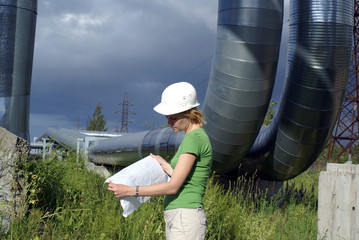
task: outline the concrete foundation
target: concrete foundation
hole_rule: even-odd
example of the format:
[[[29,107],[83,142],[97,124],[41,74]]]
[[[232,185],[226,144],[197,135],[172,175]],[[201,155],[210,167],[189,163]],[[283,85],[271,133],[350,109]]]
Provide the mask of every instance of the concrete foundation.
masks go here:
[[[26,205],[24,203],[26,195],[25,181],[18,166],[21,161],[25,161],[29,152],[29,147],[28,142],[21,138],[0,127],[0,231],[6,232],[9,230],[12,217],[21,217],[26,209]]]
[[[96,165],[92,163],[87,163],[89,164],[85,164],[85,167],[88,171],[93,172],[105,178],[109,178],[111,175],[111,173],[103,166],[96,166]]]
[[[344,164],[327,164],[327,170],[320,173],[319,179],[318,206],[318,232],[317,239],[336,240],[336,239],[357,240],[359,239],[359,165],[355,165],[350,163]]]

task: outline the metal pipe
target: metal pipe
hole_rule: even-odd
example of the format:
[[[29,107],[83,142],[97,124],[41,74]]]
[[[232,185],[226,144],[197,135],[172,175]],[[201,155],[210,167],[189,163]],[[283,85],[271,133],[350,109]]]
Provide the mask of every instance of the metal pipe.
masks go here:
[[[99,164],[105,164],[123,166],[127,166],[149,155],[149,153],[157,154],[162,156],[166,159],[169,159],[173,157],[184,136],[184,132],[174,133],[170,127],[157,130],[147,131],[136,133],[129,133],[121,137],[118,137],[95,141],[88,147],[89,156],[92,162]]]
[[[252,146],[261,127],[271,98],[277,67],[282,29],[283,11],[283,0],[219,1],[216,49],[203,110],[207,123],[204,127],[211,139],[213,151],[213,168],[218,173],[225,173],[236,167]]]
[[[234,132],[244,126],[248,117],[257,114],[262,116],[260,109],[250,108],[249,113],[245,111],[238,111],[234,117],[226,112],[212,113],[212,109],[224,109],[222,102],[218,103],[214,100],[214,91],[209,87],[206,103],[204,108],[207,121],[217,123],[216,128],[209,125],[205,129],[214,141],[215,151],[215,164],[218,173],[224,173],[230,170],[237,172],[240,164],[240,171],[252,174],[256,173],[260,178],[275,180],[283,180],[292,178],[304,171],[315,161],[326,145],[339,114],[346,87],[351,53],[353,14],[353,0],[336,1],[318,0],[306,1],[292,0],[291,6],[286,79],[278,113],[269,127],[263,128],[249,152],[246,143],[252,141],[253,135],[238,134],[238,138],[229,145],[225,144],[231,140],[226,132],[215,134],[213,129],[223,128],[222,120],[212,120],[213,116],[226,117],[235,124],[228,125],[228,131],[236,125]],[[210,86],[222,81],[225,77],[217,78],[213,75]],[[256,98],[253,92],[249,98],[258,101],[267,99],[266,95]],[[251,72],[257,72],[258,66],[247,70]],[[215,61],[213,69],[221,69],[223,64],[218,67]],[[237,36],[242,33],[238,32],[230,34]],[[244,44],[251,46],[252,42],[248,41]],[[258,124],[250,129],[257,130]],[[255,64],[260,66],[261,62],[257,60]],[[234,105],[228,101],[225,101],[229,106]],[[216,146],[218,139],[220,139],[220,145]],[[222,52],[221,47],[215,52]],[[233,114],[236,110],[228,110]],[[242,68],[239,62],[237,68]],[[229,22],[228,27],[232,27]],[[240,72],[235,76],[240,76]],[[250,119],[253,123],[255,119]]]
[[[16,135],[29,141],[29,116],[30,94],[35,34],[37,11],[37,0],[0,0],[0,35],[1,39],[0,44],[0,98],[2,98],[5,109],[5,111],[0,121],[0,125]]]

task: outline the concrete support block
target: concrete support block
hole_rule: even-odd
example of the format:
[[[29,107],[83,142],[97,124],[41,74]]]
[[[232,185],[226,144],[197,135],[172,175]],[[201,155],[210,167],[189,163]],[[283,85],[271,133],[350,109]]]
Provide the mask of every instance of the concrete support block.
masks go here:
[[[336,240],[336,239],[357,240],[359,239],[359,165],[355,165],[350,163],[344,164],[327,164],[327,170],[320,173],[319,179],[318,202],[318,234],[317,239]]]
[[[6,232],[9,230],[12,217],[18,217],[22,215],[26,209],[26,205],[24,203],[26,196],[26,192],[25,181],[23,176],[18,168],[20,161],[26,161],[29,151],[29,147],[28,142],[21,138],[0,127],[0,231]]]
[[[87,163],[89,164],[85,164],[85,167],[88,171],[93,172],[105,178],[107,178],[111,176],[111,173],[103,166],[97,166],[92,163]]]

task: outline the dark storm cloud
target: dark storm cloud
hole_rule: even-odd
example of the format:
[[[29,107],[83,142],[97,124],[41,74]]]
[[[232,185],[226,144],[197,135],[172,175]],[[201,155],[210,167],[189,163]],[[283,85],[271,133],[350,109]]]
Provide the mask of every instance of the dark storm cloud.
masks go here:
[[[145,121],[155,120],[156,125],[163,124],[166,120],[151,109],[160,101],[160,94],[167,85],[179,81],[189,81],[197,88],[200,102],[203,103],[214,49],[218,2],[214,0],[155,0],[151,1],[135,0],[125,0],[121,1],[109,0],[96,1],[92,0],[69,0],[59,1],[39,0],[31,95],[30,137],[40,136],[48,127],[84,128],[87,120],[91,116],[97,104],[101,103],[105,117],[108,122],[107,126],[111,131],[121,124],[117,122],[122,116],[114,113],[120,110],[124,95],[128,93],[129,102],[134,105],[129,108],[137,115],[128,115],[131,121],[129,127],[132,132],[144,130],[142,126]],[[285,60],[282,60],[277,73],[282,76],[276,85],[274,99],[279,100],[285,69]],[[281,51],[281,56],[285,59],[286,52],[284,47]],[[288,23],[284,18],[285,25],[284,30],[286,35]],[[285,0],[286,7],[290,2]],[[286,39],[282,42],[286,47]]]
[[[211,59],[207,60],[213,52],[217,13],[217,2],[200,0],[184,1],[116,1],[112,0],[96,1],[84,0],[62,1],[45,1],[39,1],[31,97],[30,134],[37,137],[48,127],[60,127],[75,128],[80,118],[80,127],[84,127],[86,119],[91,116],[97,104],[101,102],[105,116],[109,123],[109,128],[114,128],[120,116],[114,114],[120,107],[125,92],[127,92],[136,114],[134,118],[138,128],[147,117],[154,118],[151,114],[152,108],[159,100],[159,96],[165,86],[180,79],[199,84],[204,78],[208,78]]]

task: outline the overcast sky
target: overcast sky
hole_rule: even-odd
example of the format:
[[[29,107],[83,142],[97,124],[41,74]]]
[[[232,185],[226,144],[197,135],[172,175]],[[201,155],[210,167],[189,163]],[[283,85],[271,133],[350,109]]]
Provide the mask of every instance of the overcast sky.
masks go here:
[[[180,81],[188,81],[197,88],[200,102],[202,104],[207,87],[211,64],[215,46],[218,0],[153,0],[149,1],[129,0],[116,1],[112,0],[68,0],[64,1],[40,0],[38,4],[38,10],[30,106],[30,132],[31,138],[42,135],[49,126],[55,128],[84,129],[99,102],[103,106],[102,110],[109,130],[120,128],[122,115],[114,113],[123,110],[121,105],[126,92],[131,105],[129,111],[136,113],[129,115],[129,132],[145,131],[144,122],[153,120],[157,126],[165,123],[165,118],[154,112],[153,108],[160,100],[160,96],[165,87],[172,83]],[[285,56],[283,50],[280,55]],[[283,75],[284,71],[278,73]]]

